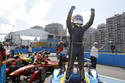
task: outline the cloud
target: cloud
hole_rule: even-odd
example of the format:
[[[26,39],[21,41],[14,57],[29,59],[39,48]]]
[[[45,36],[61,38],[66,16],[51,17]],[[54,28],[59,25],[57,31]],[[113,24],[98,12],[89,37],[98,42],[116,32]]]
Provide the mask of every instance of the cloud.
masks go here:
[[[7,19],[2,17],[0,17],[0,23],[4,24],[8,24],[9,23]]]
[[[50,10],[53,6],[53,5],[56,0],[0,0],[0,17],[4,18],[9,23],[7,24],[2,23],[2,21],[0,21],[0,30],[2,30],[2,32],[7,32],[6,30],[10,28],[11,27],[13,26],[11,25],[15,25],[15,27],[17,30],[26,28],[36,25],[44,25],[48,23],[45,21],[44,20],[45,16],[46,17]],[[22,27],[21,25],[22,22]],[[8,31],[9,33],[9,30]]]
[[[43,20],[41,19],[45,19],[43,18],[47,16],[47,14],[52,7],[53,3],[52,5],[52,2],[44,0],[39,0],[35,3],[38,4],[33,7],[32,8],[30,12],[27,17],[29,18],[27,20],[29,23],[29,25],[33,25],[38,24],[39,25],[43,24],[43,25],[47,23]],[[29,21],[30,21],[31,22],[29,22]]]
[[[1,32],[0,33],[7,33],[13,31],[13,26],[11,25],[4,24],[0,24],[0,30]]]

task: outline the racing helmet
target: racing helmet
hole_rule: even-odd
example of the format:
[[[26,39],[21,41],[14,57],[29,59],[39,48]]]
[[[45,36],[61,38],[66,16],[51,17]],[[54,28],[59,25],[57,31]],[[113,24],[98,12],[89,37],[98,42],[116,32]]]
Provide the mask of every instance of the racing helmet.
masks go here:
[[[41,54],[39,54],[36,56],[37,60],[42,58]]]
[[[78,15],[74,15],[72,18],[72,22],[75,24],[77,24],[82,25],[83,23],[83,19],[81,15],[77,14]]]

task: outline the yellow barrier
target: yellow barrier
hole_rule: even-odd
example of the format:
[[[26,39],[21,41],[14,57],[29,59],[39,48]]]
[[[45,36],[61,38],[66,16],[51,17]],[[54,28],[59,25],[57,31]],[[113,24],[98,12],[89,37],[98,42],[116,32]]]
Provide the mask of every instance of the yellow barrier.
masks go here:
[[[34,45],[35,48],[42,46],[46,46],[47,44],[47,42],[35,42]]]

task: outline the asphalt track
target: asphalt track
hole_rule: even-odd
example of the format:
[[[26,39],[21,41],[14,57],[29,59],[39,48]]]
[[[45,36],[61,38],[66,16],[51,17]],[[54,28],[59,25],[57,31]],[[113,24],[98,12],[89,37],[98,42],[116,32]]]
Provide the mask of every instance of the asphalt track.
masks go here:
[[[125,80],[121,80],[119,79],[106,76],[101,75],[99,76],[100,80],[101,80],[105,83],[125,83]]]
[[[97,73],[98,71],[99,75],[106,76],[119,79],[121,80],[125,80],[125,68],[117,67],[110,66],[104,65],[99,65],[98,63],[97,68]]]

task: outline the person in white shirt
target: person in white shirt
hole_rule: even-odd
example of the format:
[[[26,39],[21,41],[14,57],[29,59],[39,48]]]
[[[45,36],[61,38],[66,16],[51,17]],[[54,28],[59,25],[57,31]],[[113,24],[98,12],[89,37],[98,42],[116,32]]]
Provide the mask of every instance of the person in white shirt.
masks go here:
[[[33,46],[29,45],[28,50],[28,56],[26,57],[29,57],[32,53],[32,47]]]
[[[91,59],[92,67],[96,69],[96,65],[98,56],[98,51],[102,50],[104,47],[103,45],[100,49],[98,46],[98,42],[94,42],[94,46],[91,48],[91,52],[90,53]]]
[[[10,47],[7,43],[4,47],[5,50],[6,48],[6,52],[7,56],[7,58],[10,53],[11,48]]]

